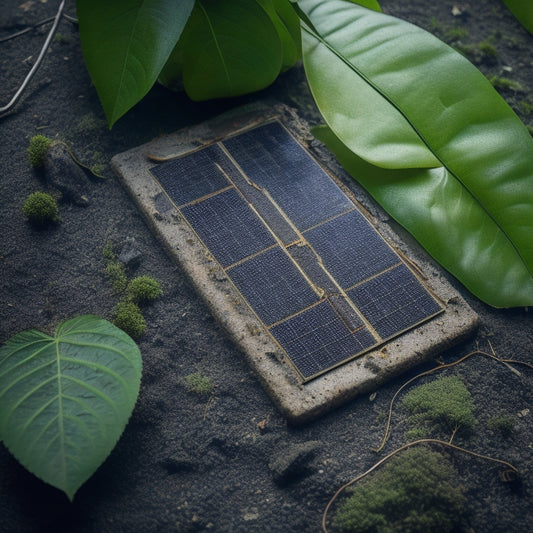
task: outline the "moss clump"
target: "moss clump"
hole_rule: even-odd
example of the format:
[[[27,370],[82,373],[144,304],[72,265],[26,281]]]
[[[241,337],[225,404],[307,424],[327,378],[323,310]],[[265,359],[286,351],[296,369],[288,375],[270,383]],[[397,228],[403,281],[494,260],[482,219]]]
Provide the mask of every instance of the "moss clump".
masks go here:
[[[146,322],[140,308],[135,303],[122,301],[117,304],[115,311],[115,318],[113,323],[133,338],[138,338],[143,334],[146,328]]]
[[[117,258],[116,257],[113,250],[113,246],[111,242],[109,240],[105,245],[102,250],[102,254],[104,258],[108,261],[113,261]]]
[[[125,269],[123,264],[120,261],[112,260],[107,264],[105,271],[106,274],[110,280],[113,288],[116,293],[121,293],[126,289],[128,281]]]
[[[114,252],[112,243],[108,241],[102,250],[102,254],[106,263],[105,272],[110,281],[113,288],[116,293],[120,294],[120,301],[115,309],[116,317],[114,323],[133,337],[140,337],[144,332],[146,328],[146,322],[139,305],[152,300],[161,295],[162,291],[159,282],[148,276],[141,276],[129,281],[127,274],[125,265],[117,258]]]
[[[515,422],[513,418],[509,416],[498,416],[490,418],[487,425],[489,429],[500,434],[502,437],[507,438],[511,437],[514,432],[515,428]]]
[[[200,372],[196,372],[186,376],[186,383],[188,390],[203,395],[210,394],[213,390],[213,385],[210,378],[201,374]]]
[[[523,91],[523,86],[519,83],[504,77],[495,76],[491,76],[487,78],[496,90],[511,90],[516,92]]]
[[[448,432],[458,429],[462,431],[468,431],[474,426],[475,421],[472,398],[470,393],[459,377],[443,377],[431,382],[417,387],[408,393],[403,400],[403,405],[409,410],[412,415],[410,419],[414,425],[436,426]]]
[[[144,275],[132,279],[128,285],[127,290],[129,298],[133,301],[138,303],[141,302],[149,302],[159,297],[162,293],[161,287],[158,281],[148,276]]]
[[[429,531],[452,532],[462,525],[465,515],[466,498],[458,485],[455,470],[442,454],[421,447],[406,450],[386,464],[374,477],[352,489],[350,497],[339,509],[334,518],[333,525],[336,531],[346,533],[395,533],[399,532],[424,533]]]
[[[469,31],[464,28],[460,27],[454,27],[447,30],[445,36],[449,41],[454,42],[459,41],[468,37],[469,33],[467,32]]]
[[[483,41],[478,44],[478,48],[483,55],[490,58],[497,58],[498,54],[498,52],[494,45],[488,41]]]
[[[52,140],[42,135],[36,135],[30,139],[30,143],[27,149],[28,154],[31,165],[36,168],[44,166],[44,158],[48,149],[52,143]]]
[[[405,437],[409,443],[417,440],[430,438],[430,430],[426,427],[415,427],[405,432]]]
[[[43,225],[59,221],[59,211],[56,200],[49,193],[39,192],[34,193],[30,194],[23,205],[22,210],[31,222],[38,224]]]

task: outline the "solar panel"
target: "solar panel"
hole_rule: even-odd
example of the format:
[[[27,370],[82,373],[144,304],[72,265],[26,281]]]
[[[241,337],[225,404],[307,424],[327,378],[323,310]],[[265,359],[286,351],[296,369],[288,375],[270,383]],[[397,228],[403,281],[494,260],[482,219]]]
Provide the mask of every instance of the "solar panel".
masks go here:
[[[307,381],[422,323],[444,309],[400,257],[387,243],[351,199],[279,122],[274,121],[246,131],[152,168],[151,171],[176,207],[248,305],[283,351],[302,380]]]

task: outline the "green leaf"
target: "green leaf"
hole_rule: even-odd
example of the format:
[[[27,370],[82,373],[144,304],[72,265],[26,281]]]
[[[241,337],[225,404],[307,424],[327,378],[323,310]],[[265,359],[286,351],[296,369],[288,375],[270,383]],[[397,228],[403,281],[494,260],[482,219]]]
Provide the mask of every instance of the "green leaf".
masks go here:
[[[530,0],[502,0],[513,14],[529,32],[533,35],[533,5]]]
[[[194,0],[76,0],[79,21],[81,45],[86,64],[104,109],[110,127],[127,111],[146,95],[153,85],[179,38],[193,8]]]
[[[351,2],[373,10],[381,13],[381,9],[379,4],[377,0],[347,0]]]
[[[291,67],[300,59],[301,51],[301,43],[300,20],[295,11],[290,4],[289,0],[257,0],[258,2],[268,14],[278,33],[279,38],[282,44],[282,63],[281,70],[284,71]]]
[[[243,79],[237,82],[245,87],[241,92],[251,92],[259,81],[257,88],[260,89],[272,82],[279,73],[292,67],[301,57],[301,42],[300,21],[289,0],[255,0],[268,16],[276,31],[279,42],[275,42],[272,50],[261,50],[267,61],[271,61],[272,70],[265,81],[261,81],[265,73],[258,72],[254,65],[254,59],[250,57],[249,62],[252,68],[249,73],[250,79]],[[159,82],[168,88],[174,90],[184,90],[183,67],[185,49],[189,51],[188,58],[196,62],[195,54],[198,47],[197,40],[204,37],[199,37],[196,31],[187,28],[184,38],[180,40],[172,52],[159,77]],[[209,98],[221,97],[241,93],[237,91],[233,91],[228,86],[225,68],[220,69],[219,61],[225,61],[229,63],[228,69],[234,69],[240,60],[237,56],[231,57],[224,57],[234,53],[229,46],[221,45],[220,49],[205,52],[214,56],[209,59],[215,63],[215,73],[203,73],[198,65],[202,79],[193,82],[208,85],[213,82],[213,77],[219,72],[223,78],[215,82],[222,89],[212,88]],[[264,15],[251,5],[245,5],[244,21],[248,19],[250,10],[264,20]],[[247,55],[249,44],[246,40],[250,37],[243,34],[238,38],[242,39],[241,49],[237,53]],[[216,6],[223,9],[217,14],[212,12],[212,7],[206,3],[212,17],[220,17],[228,7]],[[207,99],[199,95],[195,95],[194,90],[189,82],[190,96],[196,99]],[[189,27],[193,26],[198,18],[195,13]],[[281,66],[279,62],[279,47],[281,43]],[[268,30],[269,38],[273,37],[272,31]],[[201,28],[201,32],[205,34],[206,28]],[[256,36],[252,36],[254,46]],[[239,48],[234,42],[232,46]],[[203,92],[207,87],[202,87]]]
[[[481,299],[496,307],[533,305],[533,141],[525,127],[481,73],[459,54],[431,35],[405,22],[341,0],[302,0],[299,4],[320,35],[307,28],[303,33],[303,57],[308,80],[319,109],[335,136],[334,151],[345,154],[343,161],[350,171],[403,226],[407,228],[434,257]],[[362,164],[362,159],[380,169],[371,170],[372,179],[364,175],[372,166]]]
[[[86,315],[69,320],[58,326],[54,338],[34,329],[14,335],[0,350],[0,438],[20,463],[42,480],[64,491],[71,500],[78,489],[94,472],[110,453],[121,435],[133,409],[139,392],[142,364],[139,349],[129,336],[106,320],[90,315]]]
[[[238,96],[265,88],[275,80],[282,67],[282,44],[275,26],[266,11],[254,0],[233,0],[229,3],[218,0],[197,0],[184,33],[182,42],[183,50],[183,80],[186,93],[194,100],[200,101],[214,98]]]

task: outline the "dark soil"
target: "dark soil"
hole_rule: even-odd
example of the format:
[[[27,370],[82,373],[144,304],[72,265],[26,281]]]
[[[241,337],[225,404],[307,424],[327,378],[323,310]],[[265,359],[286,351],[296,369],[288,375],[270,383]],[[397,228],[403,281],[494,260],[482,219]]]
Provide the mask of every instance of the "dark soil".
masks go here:
[[[235,347],[194,292],[177,265],[168,258],[113,175],[108,163],[113,155],[158,136],[201,121],[237,105],[270,96],[294,107],[311,122],[318,120],[300,66],[286,73],[267,92],[233,101],[196,104],[157,85],[139,105],[109,130],[82,59],[76,27],[64,19],[43,65],[15,110],[0,121],[0,343],[22,330],[34,327],[51,332],[60,321],[87,312],[110,318],[118,300],[104,274],[103,246],[110,240],[118,248],[127,239],[134,239],[142,258],[131,274],[153,276],[161,282],[165,295],[146,309],[148,329],[139,342],[145,366],[140,395],[131,419],[114,451],[70,503],[64,494],[32,476],[0,445],[0,530],[7,532],[190,532],[207,530],[221,532],[319,532],[322,511],[337,489],[405,441],[406,413],[399,406],[393,416],[391,437],[380,455],[373,452],[385,430],[385,414],[394,392],[413,374],[399,378],[378,390],[376,395],[361,397],[304,427],[289,427]],[[457,483],[465,488],[469,503],[467,530],[479,532],[531,531],[533,527],[532,469],[533,447],[531,368],[520,367],[520,376],[485,356],[474,356],[445,374],[461,376],[473,397],[477,422],[472,434],[453,441],[479,453],[512,462],[520,471],[520,482],[502,482],[498,465],[441,448],[459,472]],[[381,0],[384,11],[421,26],[465,51],[485,74],[509,78],[521,85],[502,93],[527,125],[533,120],[533,38],[508,14],[500,0],[465,2],[466,14],[452,16],[453,0]],[[60,201],[61,223],[39,231],[27,223],[21,209],[26,196],[38,189],[61,195],[30,167],[26,152],[29,138],[39,133],[66,141],[84,163],[102,165],[108,180],[83,178],[81,194],[90,201],[87,207],[68,200]],[[456,284],[482,321],[477,337],[438,357],[449,362],[478,348],[490,350],[489,341],[498,356],[533,362],[533,316],[526,309],[495,310],[479,302]],[[0,45],[0,100],[3,105],[10,99],[36,57],[49,25]],[[55,13],[59,2],[18,2],[4,18],[0,38]],[[188,391],[185,377],[198,370],[215,384],[211,398]],[[510,437],[491,429],[488,421],[497,416],[511,417],[515,425]],[[74,1],[68,1],[67,12],[75,16]],[[490,42],[498,53],[493,56],[483,42]],[[294,458],[292,471],[283,462]]]

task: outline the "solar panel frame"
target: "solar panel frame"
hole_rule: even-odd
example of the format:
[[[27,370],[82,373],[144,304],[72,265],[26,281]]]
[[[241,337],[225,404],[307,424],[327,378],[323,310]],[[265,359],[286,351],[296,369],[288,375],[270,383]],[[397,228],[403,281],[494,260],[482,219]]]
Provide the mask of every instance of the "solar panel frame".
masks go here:
[[[112,157],[111,166],[143,216],[152,232],[179,267],[175,275],[178,280],[183,274],[239,349],[229,351],[233,357],[242,357],[248,364],[282,415],[292,424],[307,423],[355,397],[372,392],[390,379],[450,348],[474,332],[479,322],[479,318],[437,265],[412,241],[402,239],[402,232],[393,226],[377,204],[342,168],[329,151],[320,142],[312,141],[309,126],[294,110],[280,103],[269,101],[254,103],[206,121],[157,138]],[[178,200],[172,201],[151,170],[155,164],[175,160],[223,140],[271,121],[279,121],[331,176],[333,180],[364,213],[371,222],[401,256],[417,276],[443,306],[443,312],[396,337],[374,347],[347,361],[312,378],[305,379],[300,375],[287,354],[244,300],[220,264],[214,258],[179,210]],[[355,306],[345,300],[345,290],[336,294],[328,293],[328,301],[348,325]],[[217,358],[220,349],[214,344],[210,359]],[[278,242],[280,246],[291,247],[290,239]],[[233,182],[236,176],[220,165]],[[253,204],[256,200],[242,195]]]

